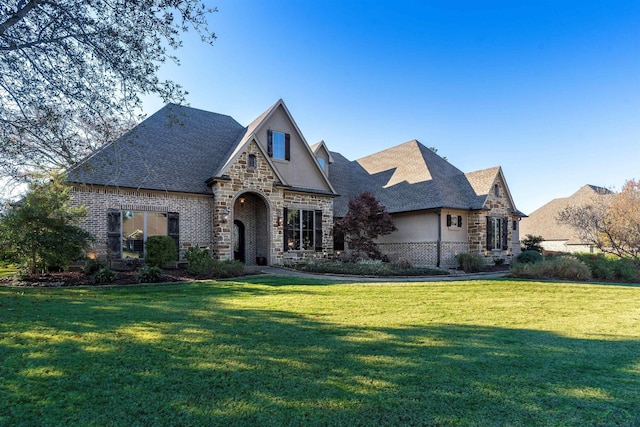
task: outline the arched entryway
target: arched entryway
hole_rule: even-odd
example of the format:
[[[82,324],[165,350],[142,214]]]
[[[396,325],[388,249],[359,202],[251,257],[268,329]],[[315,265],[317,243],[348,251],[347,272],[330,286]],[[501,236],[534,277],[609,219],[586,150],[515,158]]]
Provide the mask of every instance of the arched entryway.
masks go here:
[[[270,243],[269,210],[268,204],[260,194],[249,192],[245,192],[238,195],[235,200],[233,209],[234,221],[233,243],[234,253],[234,258],[242,261],[249,265],[255,265],[258,263],[269,263],[270,259]]]

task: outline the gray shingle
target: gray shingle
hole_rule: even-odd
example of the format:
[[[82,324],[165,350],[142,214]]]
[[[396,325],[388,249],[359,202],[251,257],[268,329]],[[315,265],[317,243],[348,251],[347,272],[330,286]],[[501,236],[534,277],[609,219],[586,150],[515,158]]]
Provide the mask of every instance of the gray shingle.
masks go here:
[[[245,128],[229,116],[209,112],[173,104],[169,104],[114,142],[107,145],[69,171],[68,181],[77,183],[193,193],[210,194],[210,190],[204,182],[216,173],[245,133]]]
[[[362,158],[356,161],[350,161],[338,153],[332,152],[335,161],[331,169],[330,179],[340,196],[334,200],[334,211],[336,216],[341,217],[347,213],[348,200],[365,191],[370,191],[392,213],[441,208],[479,209],[483,204],[465,174],[416,140],[414,140]]]

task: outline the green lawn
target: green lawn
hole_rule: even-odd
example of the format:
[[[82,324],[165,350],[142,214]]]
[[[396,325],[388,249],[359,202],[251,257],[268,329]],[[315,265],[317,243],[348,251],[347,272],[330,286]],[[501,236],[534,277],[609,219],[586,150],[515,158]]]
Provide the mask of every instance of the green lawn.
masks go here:
[[[207,425],[290,426],[468,425],[473,426],[567,425],[571,426],[640,425],[640,286],[586,285],[495,280],[456,282],[337,284],[328,282],[264,276],[234,281],[115,288],[57,289],[0,288],[0,425],[105,426]]]

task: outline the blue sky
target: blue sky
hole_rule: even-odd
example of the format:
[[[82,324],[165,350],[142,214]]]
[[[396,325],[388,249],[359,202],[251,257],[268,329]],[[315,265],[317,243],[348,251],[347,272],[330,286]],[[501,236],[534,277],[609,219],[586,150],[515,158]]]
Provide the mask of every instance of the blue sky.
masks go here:
[[[186,35],[184,48],[176,52],[181,60],[181,66],[166,65],[161,76],[180,82],[189,93],[190,106],[229,115],[246,125],[282,97],[310,145],[323,139],[331,149],[353,160],[412,139],[437,148],[439,153],[464,172],[501,165],[517,207],[527,214],[554,198],[569,196],[585,184],[620,188],[626,179],[640,178],[640,1],[371,1],[215,0],[210,3],[220,9],[209,21],[218,38],[213,47],[200,43],[194,34]],[[163,105],[159,99],[145,98],[145,113],[151,114]]]

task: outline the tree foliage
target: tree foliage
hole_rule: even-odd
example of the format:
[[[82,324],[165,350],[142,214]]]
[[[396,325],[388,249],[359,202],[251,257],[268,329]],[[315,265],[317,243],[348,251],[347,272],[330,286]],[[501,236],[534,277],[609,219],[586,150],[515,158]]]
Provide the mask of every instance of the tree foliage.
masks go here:
[[[381,259],[381,254],[374,240],[379,236],[389,234],[397,229],[392,220],[391,216],[375,197],[371,192],[363,192],[355,198],[350,200],[348,204],[348,212],[346,216],[335,223],[338,229],[344,233],[346,242],[349,244],[349,249],[353,251],[355,256],[359,258],[367,257],[373,259]]]
[[[590,243],[604,253],[614,254],[622,258],[630,258],[640,265],[640,181],[630,180],[625,183],[621,192],[594,201],[585,205],[568,207],[559,213],[557,221],[572,227],[582,241]]]
[[[207,8],[201,0],[9,0],[0,4],[0,176],[23,177],[36,168],[64,167],[72,164],[99,145],[111,139],[129,125],[141,109],[141,95],[158,94],[166,102],[182,102],[186,93],[173,81],[160,79],[157,74],[160,66],[168,60],[178,61],[171,52],[181,46],[181,34],[191,29],[196,31],[204,42],[212,43],[216,36],[209,31],[206,17],[216,9]]]
[[[541,245],[544,239],[542,236],[538,236],[527,234],[524,239],[521,240],[522,246],[521,248],[523,252],[526,251],[536,251],[542,253],[543,249]]]
[[[72,261],[81,257],[91,241],[90,234],[77,225],[79,220],[85,216],[84,208],[71,206],[69,189],[64,183],[63,176],[57,175],[50,179],[31,182],[29,191],[22,201],[8,209],[0,218],[0,244],[4,249],[9,260],[26,266],[30,273],[44,272],[51,268],[58,267],[64,268]]]

